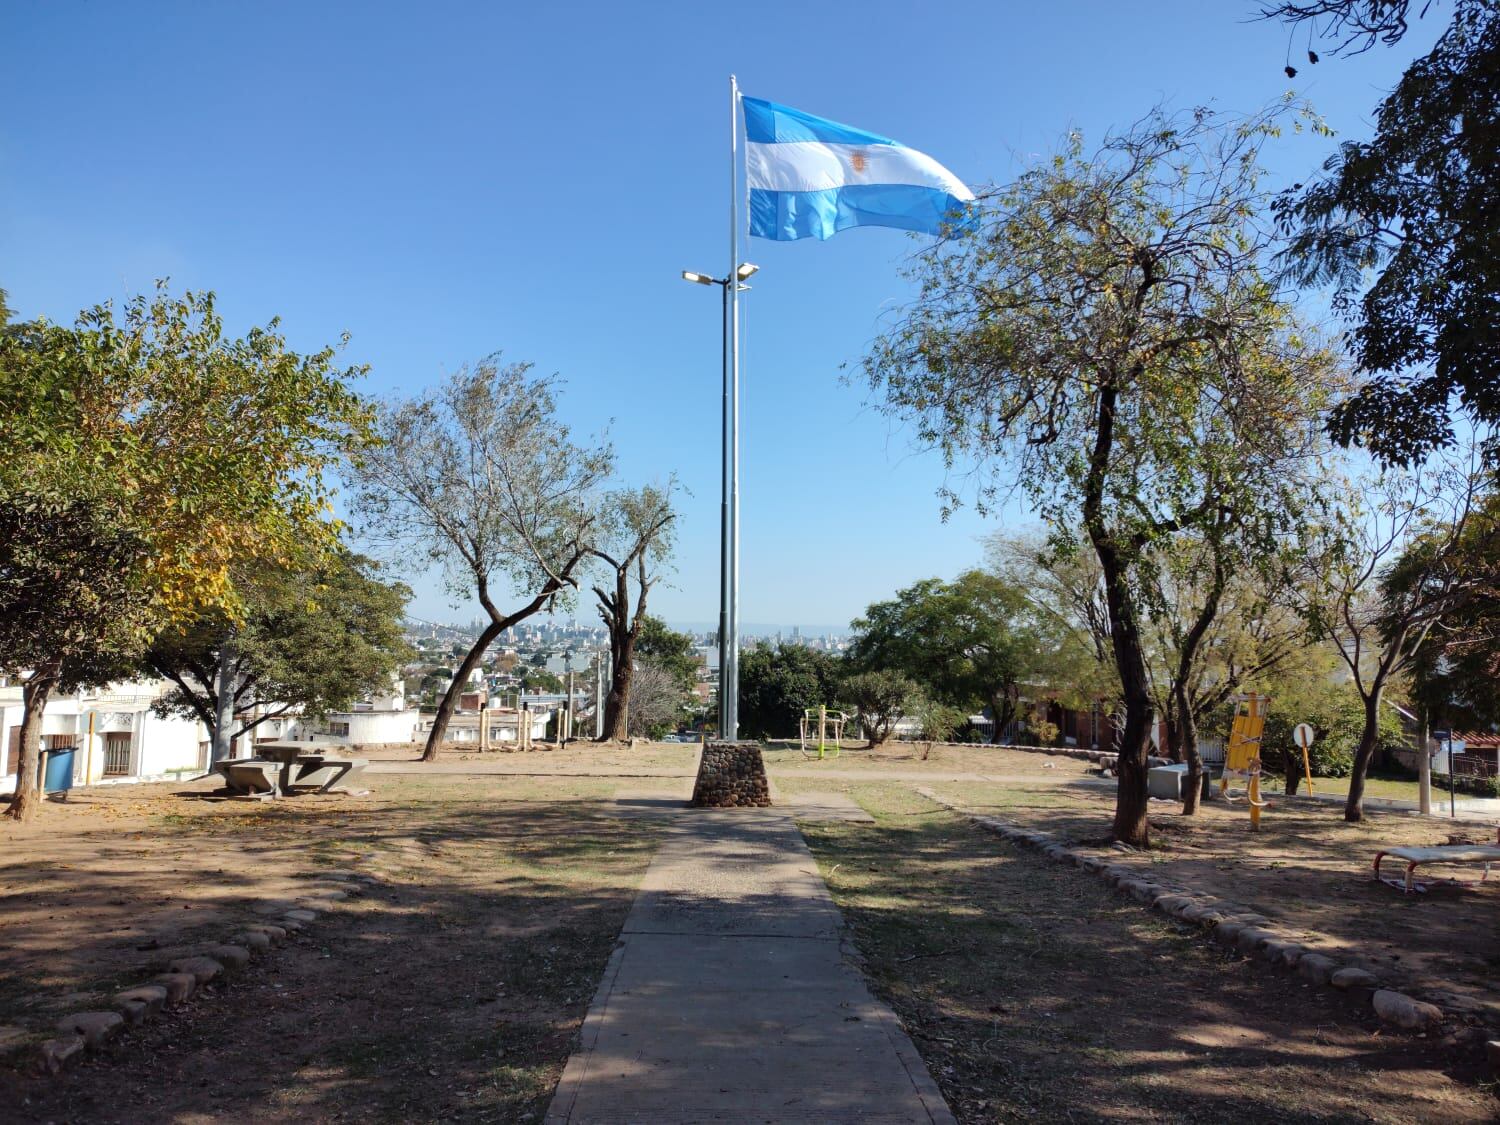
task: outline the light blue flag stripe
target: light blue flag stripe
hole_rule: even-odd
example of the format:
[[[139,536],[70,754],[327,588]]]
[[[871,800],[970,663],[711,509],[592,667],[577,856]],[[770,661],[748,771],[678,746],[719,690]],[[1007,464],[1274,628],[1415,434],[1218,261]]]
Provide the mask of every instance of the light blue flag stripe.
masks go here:
[[[862,225],[887,227],[935,234],[943,229],[945,222],[961,228],[971,221],[963,202],[941,189],[907,185],[857,185],[804,193],[750,189],[750,233],[757,237],[785,242],[809,237],[824,240],[845,229]]]
[[[780,241],[814,238],[822,240],[853,226],[880,226],[933,234],[968,226],[978,215],[967,205],[975,199],[970,188],[932,157],[884,137],[767,101],[743,97],[746,128],[746,184],[750,198],[750,235]]]
[[[769,101],[742,96],[745,116],[746,138],[749,142],[772,143],[808,141],[840,144],[901,146],[894,140],[819,117]]]

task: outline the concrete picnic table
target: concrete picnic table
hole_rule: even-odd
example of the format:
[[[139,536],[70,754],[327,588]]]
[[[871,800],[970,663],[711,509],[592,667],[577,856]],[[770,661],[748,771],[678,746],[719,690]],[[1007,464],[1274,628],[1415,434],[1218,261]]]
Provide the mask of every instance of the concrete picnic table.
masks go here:
[[[286,742],[257,743],[254,758],[231,760],[217,764],[215,768],[235,787],[231,774],[236,768],[259,763],[263,766],[275,763],[279,766],[277,777],[268,795],[274,797],[286,795],[296,785],[316,786],[318,792],[328,792],[342,782],[348,782],[363,773],[368,764],[366,759],[346,758],[326,753],[308,753],[321,749],[317,744]]]

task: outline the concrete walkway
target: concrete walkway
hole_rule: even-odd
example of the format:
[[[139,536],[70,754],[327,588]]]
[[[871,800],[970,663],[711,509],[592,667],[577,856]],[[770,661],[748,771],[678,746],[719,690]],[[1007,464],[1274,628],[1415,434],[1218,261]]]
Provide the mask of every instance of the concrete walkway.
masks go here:
[[[673,813],[668,836],[648,871],[583,1026],[580,1049],[569,1060],[546,1119],[550,1123],[655,1122],[950,1122],[954,1121],[906,1033],[841,954],[841,917],[789,812],[772,810]]]

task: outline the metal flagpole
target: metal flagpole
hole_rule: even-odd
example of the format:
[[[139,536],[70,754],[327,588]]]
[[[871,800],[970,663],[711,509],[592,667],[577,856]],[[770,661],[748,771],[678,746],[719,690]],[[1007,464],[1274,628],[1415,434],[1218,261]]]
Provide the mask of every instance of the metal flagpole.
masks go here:
[[[737,740],[738,712],[738,671],[739,501],[738,478],[739,333],[738,292],[740,288],[738,250],[738,134],[739,92],[735,75],[730,76],[731,114],[730,258],[725,280],[726,306],[725,342],[727,350],[725,369],[725,392],[722,553],[721,558],[721,616],[720,661],[721,739]]]

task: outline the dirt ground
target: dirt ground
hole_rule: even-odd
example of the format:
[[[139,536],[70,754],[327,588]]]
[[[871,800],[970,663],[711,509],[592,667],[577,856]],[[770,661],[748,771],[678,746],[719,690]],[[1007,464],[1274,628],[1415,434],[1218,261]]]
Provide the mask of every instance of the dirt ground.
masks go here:
[[[268,804],[208,801],[200,787],[136,786],[83,791],[65,805],[49,803],[33,826],[0,832],[0,979],[0,1024],[21,1019],[38,1026],[158,972],[177,947],[209,937],[222,940],[260,904],[291,895],[304,872],[348,867],[377,877],[367,894],[338,904],[286,946],[153,1024],[134,1030],[51,1082],[0,1071],[0,1117],[21,1121],[414,1120],[524,1121],[541,1116],[656,841],[652,823],[613,816],[600,801],[615,785],[597,778],[380,777],[370,798],[304,796]]]
[[[1446,844],[1450,837],[1494,843],[1496,829],[1394,813],[1370,812],[1363,824],[1346,824],[1338,807],[1274,800],[1262,815],[1260,832],[1251,833],[1246,806],[1208,802],[1197,817],[1180,817],[1176,802],[1152,801],[1153,847],[1149,853],[1123,852],[1107,847],[1114,800],[1112,785],[1089,782],[1078,763],[1058,761],[1062,783],[932,784],[934,792],[972,811],[1051,831],[1070,843],[1092,846],[1115,861],[1139,865],[1157,879],[1177,880],[1250,907],[1305,944],[1367,968],[1402,988],[1455,993],[1483,1007],[1492,1026],[1500,1026],[1500,944],[1500,879],[1480,883],[1481,870],[1473,867],[1419,868],[1419,878],[1430,885],[1424,893],[1408,895],[1371,877],[1375,852],[1389,846]],[[1405,865],[1388,861],[1382,871],[1400,876]]]
[[[434,766],[415,764],[409,751],[375,758],[368,797],[302,796],[268,804],[212,800],[209,783],[99,787],[47,805],[26,829],[0,822],[0,1023],[49,1028],[59,1014],[104,1004],[116,989],[148,979],[177,953],[288,907],[310,875],[343,868],[375,876],[367,894],[340,903],[280,951],[48,1082],[0,1070],[0,1119],[26,1121],[539,1121],[659,834],[651,817],[619,816],[611,795],[687,783],[699,749],[687,744],[600,748],[585,744],[531,754],[447,754]],[[1383,1030],[1342,996],[1227,955],[1076,871],[1018,852],[914,794],[919,783],[977,810],[1040,826],[1103,850],[1113,794],[1074,759],[991,748],[889,746],[816,762],[792,746],[765,754],[778,793],[846,792],[877,814],[878,825],[811,825],[805,829],[877,985],[897,1007],[961,1120],[1491,1120],[1500,1115],[1474,1054]],[[1368,878],[1376,842],[1444,842],[1446,826],[1393,815],[1346,827],[1335,811],[1281,803],[1251,838],[1243,810],[1210,809],[1195,823],[1154,807],[1158,848],[1122,858],[1246,903],[1318,946],[1370,950],[1380,971],[1421,981],[1440,978],[1491,1005],[1499,886],[1438,887],[1410,899]]]
[[[1337,994],[1226,954],[1183,926],[1164,920],[1081,873],[1012,847],[923,800],[902,785],[854,784],[848,790],[877,817],[877,825],[827,824],[803,828],[875,985],[899,1012],[956,1115],[964,1122],[1031,1121],[1479,1122],[1495,1120],[1500,1106],[1483,1082],[1488,1074],[1474,1051],[1382,1030],[1369,1012]]]

